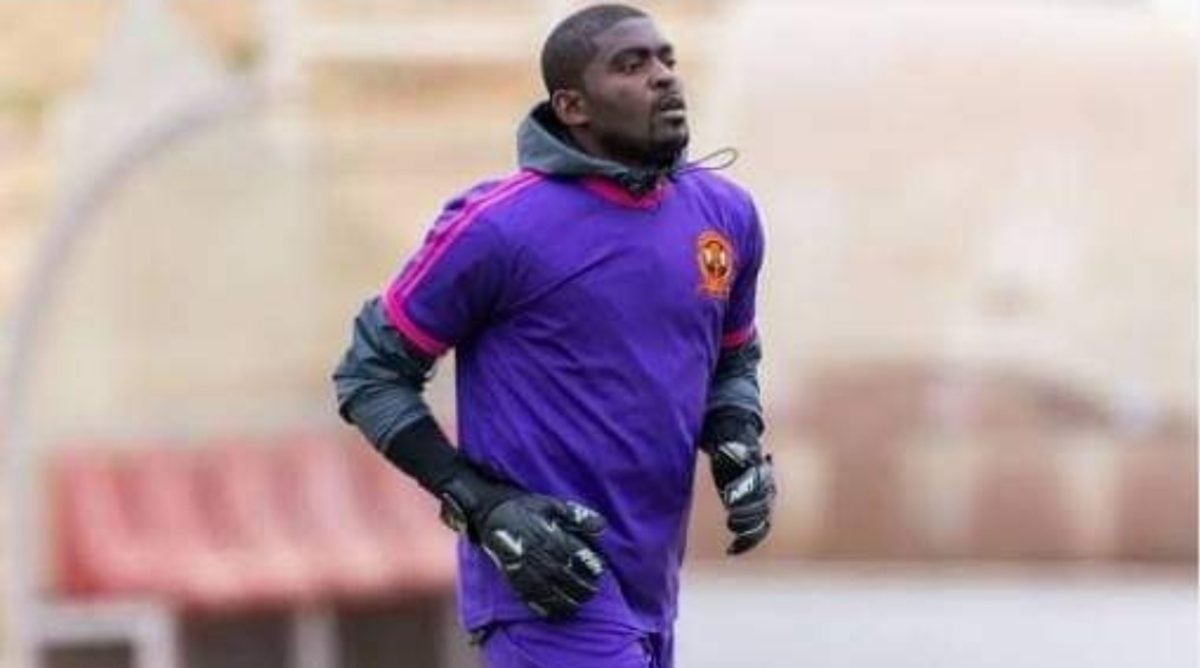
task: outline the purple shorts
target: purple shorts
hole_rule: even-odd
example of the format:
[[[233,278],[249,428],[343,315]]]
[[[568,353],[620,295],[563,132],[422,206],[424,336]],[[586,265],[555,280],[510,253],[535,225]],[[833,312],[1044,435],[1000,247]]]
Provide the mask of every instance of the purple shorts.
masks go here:
[[[673,668],[673,638],[671,632],[648,633],[620,625],[591,620],[559,622],[527,621],[494,623],[481,636],[481,646],[486,668],[560,668],[566,666],[574,668]]]

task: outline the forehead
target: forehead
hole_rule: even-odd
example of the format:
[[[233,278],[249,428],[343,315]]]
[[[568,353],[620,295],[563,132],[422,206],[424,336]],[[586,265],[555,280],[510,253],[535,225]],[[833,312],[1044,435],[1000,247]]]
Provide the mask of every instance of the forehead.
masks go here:
[[[597,50],[595,60],[602,61],[622,51],[629,49],[643,49],[656,50],[669,45],[660,34],[654,22],[649,17],[633,17],[618,22],[595,36],[593,42]]]

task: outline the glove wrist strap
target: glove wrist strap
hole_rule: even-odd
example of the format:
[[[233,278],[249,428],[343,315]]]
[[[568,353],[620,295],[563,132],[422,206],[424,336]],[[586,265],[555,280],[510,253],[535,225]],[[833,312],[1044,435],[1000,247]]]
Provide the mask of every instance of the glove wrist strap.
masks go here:
[[[507,485],[490,481],[481,476],[468,462],[460,459],[460,467],[458,472],[441,486],[437,493],[442,504],[440,516],[443,522],[454,531],[464,534],[473,542],[478,542],[478,528],[494,508],[504,502],[521,494],[520,490]]]
[[[731,441],[743,443],[749,446],[757,446],[763,429],[761,418],[753,412],[738,407],[720,407],[712,410],[706,415],[701,434],[701,448],[712,456],[719,445]]]

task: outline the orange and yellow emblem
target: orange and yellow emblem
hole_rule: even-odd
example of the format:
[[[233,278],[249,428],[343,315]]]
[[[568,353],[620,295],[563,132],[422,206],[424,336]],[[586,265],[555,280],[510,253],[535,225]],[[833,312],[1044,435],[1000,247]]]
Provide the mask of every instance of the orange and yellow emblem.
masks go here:
[[[727,238],[718,232],[710,230],[700,234],[697,240],[697,256],[701,279],[700,290],[711,297],[728,298],[734,270],[734,255],[732,246]]]

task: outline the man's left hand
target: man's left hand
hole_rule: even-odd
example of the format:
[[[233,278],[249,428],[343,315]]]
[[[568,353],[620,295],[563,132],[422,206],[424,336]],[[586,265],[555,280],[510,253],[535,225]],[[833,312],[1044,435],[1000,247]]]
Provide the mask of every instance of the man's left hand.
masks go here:
[[[727,554],[734,555],[748,551],[763,541],[769,533],[776,489],[770,455],[764,455],[759,438],[760,426],[757,417],[737,410],[709,416],[706,422],[703,438],[703,448],[709,454],[712,474],[722,502],[727,512],[727,526],[735,537],[727,549]]]

